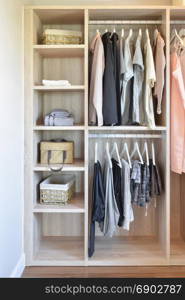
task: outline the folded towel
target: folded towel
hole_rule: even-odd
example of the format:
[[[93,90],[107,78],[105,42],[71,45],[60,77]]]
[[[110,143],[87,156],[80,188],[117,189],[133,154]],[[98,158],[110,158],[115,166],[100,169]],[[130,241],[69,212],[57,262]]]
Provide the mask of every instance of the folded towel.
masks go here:
[[[74,119],[71,117],[69,117],[64,119],[58,118],[54,118],[53,126],[73,126],[74,124]]]
[[[68,80],[42,80],[42,84],[45,86],[71,86],[71,85]]]

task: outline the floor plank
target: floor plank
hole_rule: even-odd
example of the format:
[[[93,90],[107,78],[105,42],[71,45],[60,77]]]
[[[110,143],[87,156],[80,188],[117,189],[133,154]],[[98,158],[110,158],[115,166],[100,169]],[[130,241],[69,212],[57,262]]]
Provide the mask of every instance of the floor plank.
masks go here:
[[[24,278],[100,278],[104,277],[105,278],[144,278],[148,277],[155,278],[171,278],[169,277],[176,278],[181,277],[185,278],[185,266],[164,266],[160,267],[156,266],[154,267],[26,267],[22,276]]]

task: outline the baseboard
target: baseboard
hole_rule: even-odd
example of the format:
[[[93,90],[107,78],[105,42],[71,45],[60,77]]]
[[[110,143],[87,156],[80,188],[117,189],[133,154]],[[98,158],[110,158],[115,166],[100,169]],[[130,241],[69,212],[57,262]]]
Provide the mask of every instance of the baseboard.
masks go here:
[[[25,255],[23,252],[18,262],[12,272],[10,276],[10,278],[19,278],[21,277],[25,267]]]

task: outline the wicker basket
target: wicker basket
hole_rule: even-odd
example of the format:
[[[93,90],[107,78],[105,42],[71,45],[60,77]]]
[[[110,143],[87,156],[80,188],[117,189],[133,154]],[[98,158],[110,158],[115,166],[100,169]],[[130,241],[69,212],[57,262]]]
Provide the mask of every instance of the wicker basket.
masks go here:
[[[57,44],[67,44],[82,44],[82,32],[77,31],[65,30],[50,29],[46,29],[43,34],[43,44],[49,45],[52,44],[52,45]]]
[[[68,201],[70,201],[73,195],[75,188],[75,180],[74,176],[68,175],[52,175],[50,176],[40,183],[40,202],[43,204],[59,204],[63,205],[67,204]]]

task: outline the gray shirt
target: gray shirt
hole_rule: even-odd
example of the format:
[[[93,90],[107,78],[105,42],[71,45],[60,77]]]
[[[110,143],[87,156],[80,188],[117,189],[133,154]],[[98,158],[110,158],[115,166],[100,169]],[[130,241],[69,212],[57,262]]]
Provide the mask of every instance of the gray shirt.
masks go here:
[[[134,221],[133,208],[132,210],[131,200],[130,181],[130,167],[128,163],[128,162],[123,159],[121,160],[122,164],[122,182],[121,189],[123,202],[124,212],[124,218],[123,227],[125,230],[129,230],[130,228],[130,222]]]
[[[116,201],[114,191],[113,178],[112,167],[111,169],[107,160],[105,164],[104,174],[104,178],[105,198],[105,216],[104,220],[103,231],[104,235],[108,237],[112,237],[117,227],[118,222],[119,218],[119,212]]]
[[[142,115],[144,110],[143,95],[143,91],[144,71],[144,65],[142,52],[141,45],[141,35],[138,35],[136,42],[135,49],[135,51],[133,59],[133,70],[134,74],[133,91],[133,97],[132,114],[132,118],[131,123],[134,124],[142,124],[143,122],[143,117]]]
[[[124,73],[123,76],[122,83],[123,89],[122,87],[121,100],[121,108],[122,120],[122,124],[125,125],[129,123],[129,117],[130,113],[129,111],[130,107],[130,103],[132,96],[132,82],[131,80],[133,76],[133,70],[132,51],[132,44],[130,40],[131,38],[132,37],[128,36],[125,41],[124,45],[123,58],[124,64],[122,69]]]

